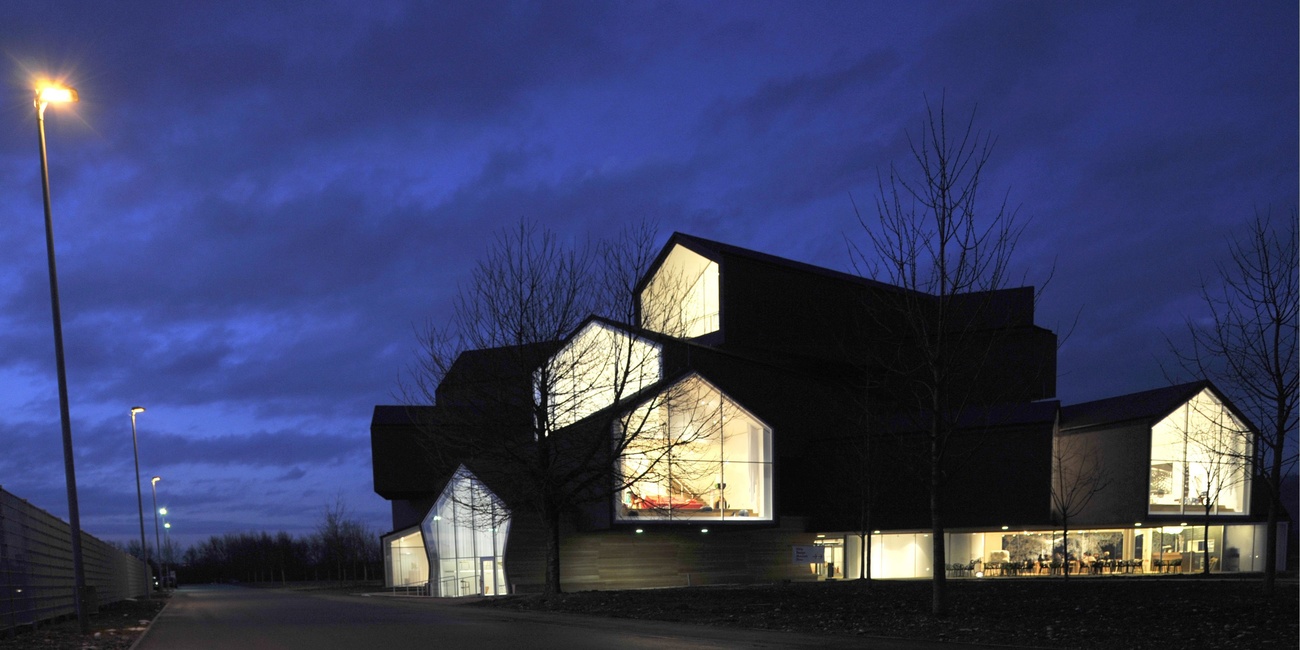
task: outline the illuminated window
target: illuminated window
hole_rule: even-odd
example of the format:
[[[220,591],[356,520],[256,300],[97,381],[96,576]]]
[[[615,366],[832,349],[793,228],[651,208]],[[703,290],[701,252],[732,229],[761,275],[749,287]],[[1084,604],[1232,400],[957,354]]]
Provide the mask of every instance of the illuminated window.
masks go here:
[[[446,597],[477,595],[495,595],[507,593],[503,557],[510,524],[510,513],[492,492],[462,465],[446,487],[422,523],[422,529],[432,570],[429,577],[431,595]]]
[[[427,583],[429,575],[428,561],[420,529],[413,529],[402,534],[384,538],[385,561],[387,574],[386,587],[422,587]]]
[[[1246,514],[1250,481],[1247,465],[1252,448],[1250,431],[1209,390],[1205,390],[1153,427],[1149,484],[1149,513],[1204,513],[1208,505],[1212,514]]]
[[[550,359],[546,376],[539,375],[538,381],[548,383],[549,387],[536,386],[539,391],[549,388],[547,402],[551,410],[551,423],[557,428],[574,423],[658,381],[661,374],[660,346],[601,323],[592,322],[571,337],[568,343]]]
[[[622,478],[632,484],[621,492],[616,517],[626,521],[705,519],[744,521],[771,520],[771,430],[703,379],[693,375],[670,388],[624,417],[624,426],[639,428],[622,460]]]
[[[640,296],[642,311],[642,327],[672,336],[687,338],[698,337],[720,329],[719,268],[716,263],[679,245],[672,249]]]

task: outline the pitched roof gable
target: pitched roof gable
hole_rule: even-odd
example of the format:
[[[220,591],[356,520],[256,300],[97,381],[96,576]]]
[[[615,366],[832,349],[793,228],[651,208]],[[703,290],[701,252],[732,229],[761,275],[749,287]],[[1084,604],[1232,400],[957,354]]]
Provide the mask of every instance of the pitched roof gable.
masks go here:
[[[1210,382],[1202,380],[1092,401],[1064,407],[1061,414],[1061,430],[1069,430],[1132,421],[1141,421],[1152,424],[1164,418],[1206,388],[1214,389]]]
[[[674,232],[662,249],[636,287],[638,293],[642,290],[664,261],[675,245],[679,245],[715,262],[720,262],[723,257],[730,256],[740,257],[804,272],[830,279],[897,292],[906,291],[904,288],[867,278],[744,248],[679,232]]]

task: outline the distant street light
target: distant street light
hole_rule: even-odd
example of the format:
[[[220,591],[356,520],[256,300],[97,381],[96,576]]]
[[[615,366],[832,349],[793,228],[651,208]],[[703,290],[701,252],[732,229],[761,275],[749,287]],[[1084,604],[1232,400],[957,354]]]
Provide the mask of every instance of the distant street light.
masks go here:
[[[164,535],[165,543],[168,549],[171,550],[169,533],[171,526],[171,522],[164,522]],[[164,573],[164,575],[170,584],[170,572],[168,571]],[[166,507],[161,510],[163,515],[167,514]],[[170,566],[170,557],[168,563]]]
[[[81,532],[75,474],[67,388],[52,219],[44,115],[49,103],[69,103],[78,101],[78,94],[74,89],[45,82],[36,85],[34,100],[37,118],[48,266],[57,375],[67,496],[69,509],[69,520],[74,579],[74,604],[80,628],[83,633],[89,632],[89,620],[83,601],[85,593],[85,579],[81,540]]]
[[[158,475],[151,478],[151,485],[153,497],[153,502],[155,525],[155,546],[159,549],[160,555],[160,560],[163,555],[163,551],[160,544],[159,525],[159,512],[157,504],[156,489],[156,485],[162,479]]]
[[[135,476],[137,487],[140,529],[140,540],[145,563],[145,571],[144,576],[146,601],[150,599],[151,586],[149,582],[150,565],[147,543],[145,538],[141,487],[140,480],[138,454],[138,440],[136,430],[136,415],[145,411],[145,407],[135,406],[130,409],[135,465]]]

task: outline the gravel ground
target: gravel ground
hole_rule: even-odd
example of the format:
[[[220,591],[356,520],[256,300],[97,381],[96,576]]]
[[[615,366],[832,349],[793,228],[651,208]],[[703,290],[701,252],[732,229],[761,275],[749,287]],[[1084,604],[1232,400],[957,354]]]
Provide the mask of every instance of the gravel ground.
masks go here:
[[[517,596],[479,601],[476,606],[573,613],[842,635],[862,635],[1061,648],[1289,648],[1300,647],[1297,584],[1293,578],[1279,583],[1279,592],[1273,599],[1263,597],[1259,580],[1100,577],[960,580],[950,581],[951,615],[941,620],[928,615],[931,583],[922,581],[850,582],[576,593],[555,597]]]

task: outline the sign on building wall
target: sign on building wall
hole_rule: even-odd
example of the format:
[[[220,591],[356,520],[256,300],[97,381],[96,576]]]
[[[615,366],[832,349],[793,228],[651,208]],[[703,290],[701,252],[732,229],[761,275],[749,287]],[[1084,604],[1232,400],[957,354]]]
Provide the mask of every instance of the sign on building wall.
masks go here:
[[[825,563],[825,552],[823,547],[814,545],[796,545],[792,547],[792,562],[796,564]]]

